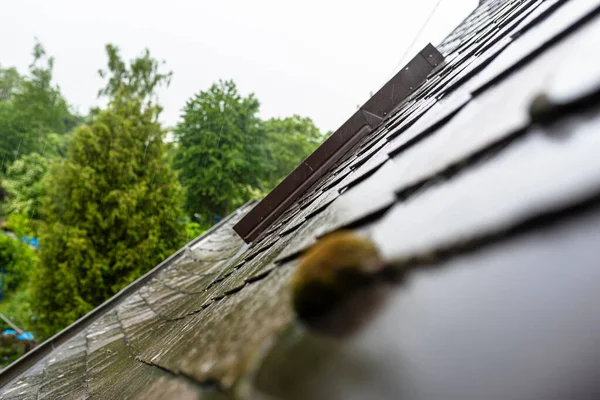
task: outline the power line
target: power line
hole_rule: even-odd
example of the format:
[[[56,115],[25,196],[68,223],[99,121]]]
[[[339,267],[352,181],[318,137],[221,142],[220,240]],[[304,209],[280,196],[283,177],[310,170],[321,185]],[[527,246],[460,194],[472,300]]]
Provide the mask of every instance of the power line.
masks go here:
[[[386,82],[394,76],[398,69],[398,68],[402,66],[405,59],[416,43],[430,22],[433,16],[437,10],[442,1],[443,0],[438,0],[430,12],[427,18],[424,22],[408,47],[386,80]]]
[[[24,331],[17,326],[10,320],[1,313],[0,314],[0,318],[14,330],[19,334],[22,334]]]

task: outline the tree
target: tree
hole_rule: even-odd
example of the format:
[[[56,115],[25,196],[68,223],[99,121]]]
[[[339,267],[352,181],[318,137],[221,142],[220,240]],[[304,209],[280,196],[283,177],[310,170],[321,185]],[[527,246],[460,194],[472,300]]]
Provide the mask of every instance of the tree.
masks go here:
[[[20,239],[30,235],[29,221],[25,214],[14,214],[9,217],[5,227],[11,231],[12,235],[5,234],[0,231],[0,267],[6,272],[6,280],[4,289],[11,294],[27,282],[34,268],[36,261],[36,252]]]
[[[107,44],[108,70],[100,72],[107,80],[107,86],[99,93],[108,97],[108,108],[94,110],[88,124],[76,129],[70,144],[68,159],[58,160],[50,168],[45,183],[46,194],[42,200],[43,223],[40,236],[41,264],[32,280],[33,306],[40,320],[40,333],[47,336],[86,313],[171,254],[181,245],[185,235],[185,227],[178,222],[183,213],[180,206],[181,188],[166,156],[165,133],[158,120],[161,109],[156,100],[155,89],[161,85],[167,84],[171,73],[161,74],[159,62],[150,56],[148,51],[128,64],[123,62],[116,47]]]
[[[173,163],[179,171],[180,179],[186,191],[186,210],[190,217],[200,214],[204,223],[213,221],[214,218],[226,215],[249,199],[256,188],[262,189],[260,178],[266,169],[270,168],[267,157],[266,136],[258,115],[259,103],[253,94],[243,98],[239,93],[234,81],[219,81],[206,91],[202,91],[189,99],[184,108],[181,122],[177,126],[174,133],[179,145]]]
[[[21,155],[33,152],[43,153],[43,149],[47,146],[48,134],[55,133],[61,135],[68,132],[81,123],[81,117],[74,114],[58,88],[52,81],[54,62],[53,57],[47,57],[43,47],[39,42],[34,46],[33,55],[33,61],[29,68],[29,75],[25,77],[20,76],[15,68],[0,69],[0,156],[2,163],[0,170],[4,169]]]
[[[2,300],[0,304],[0,312],[26,330],[30,330],[33,322],[30,304],[30,294],[28,290],[28,282],[34,271],[38,261],[37,252],[21,239],[31,234],[28,218],[23,214],[11,214],[3,229],[11,231],[6,233],[0,232],[0,265],[5,273],[5,279]]]
[[[24,214],[30,216],[30,218],[36,218],[38,214],[40,199],[43,193],[43,184],[42,180],[46,173],[51,160],[36,153],[31,153],[21,157],[13,163],[7,170],[5,179],[1,182],[2,186],[7,192],[7,198],[2,208],[3,214]]]
[[[310,118],[294,115],[293,117],[281,118],[273,118],[264,122],[270,158],[272,162],[273,168],[266,171],[265,176],[265,185],[268,190],[272,189],[284,178],[298,166],[304,159],[316,149],[325,138]]]
[[[0,102],[10,100],[18,91],[22,85],[23,79],[18,72],[15,67],[5,68],[0,68]]]

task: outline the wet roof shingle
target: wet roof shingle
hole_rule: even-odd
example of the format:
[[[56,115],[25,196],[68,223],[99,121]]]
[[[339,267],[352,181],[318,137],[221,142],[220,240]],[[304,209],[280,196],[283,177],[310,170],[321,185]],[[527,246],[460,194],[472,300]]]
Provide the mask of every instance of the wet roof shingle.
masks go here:
[[[592,344],[600,325],[589,302],[596,301],[599,276],[592,261],[599,256],[595,242],[600,204],[600,101],[600,76],[596,63],[600,21],[600,0],[548,0],[512,1],[486,0],[438,47],[447,59],[397,109],[361,139],[248,246],[231,229],[254,205],[246,205],[97,313],[94,320],[71,329],[71,337],[39,347],[0,375],[4,385],[0,399],[87,398],[227,398],[234,393],[243,398],[398,398],[515,398],[582,398],[600,388],[584,371],[594,366]],[[402,258],[415,273],[415,283],[398,289],[392,302],[365,331],[347,343],[327,343],[327,366],[314,369],[311,361],[318,346],[312,337],[297,333],[286,284],[299,255],[326,233],[348,227],[371,236],[385,255]],[[560,367],[561,358],[581,361],[581,369]],[[298,334],[312,343],[298,350]],[[564,317],[572,311],[580,317]],[[558,352],[562,344],[572,347]]]

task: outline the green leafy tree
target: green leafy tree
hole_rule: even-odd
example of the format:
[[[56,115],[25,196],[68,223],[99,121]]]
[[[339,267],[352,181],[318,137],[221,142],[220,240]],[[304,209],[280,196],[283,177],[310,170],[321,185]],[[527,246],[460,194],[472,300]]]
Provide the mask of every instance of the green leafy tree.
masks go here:
[[[161,64],[147,52],[127,64],[122,60],[116,47],[107,45],[108,70],[100,72],[107,80],[107,86],[99,93],[108,97],[108,108],[92,112],[89,124],[76,129],[70,145],[68,159],[55,162],[49,170],[45,184],[46,196],[41,200],[44,222],[40,237],[41,253],[41,264],[32,282],[33,306],[40,320],[40,333],[47,336],[86,313],[171,254],[180,246],[185,238],[185,226],[179,223],[182,213],[180,202],[181,188],[166,156],[165,133],[158,121],[161,108],[157,105],[155,91],[160,85],[167,84],[171,74],[159,72]]]
[[[4,269],[6,274],[5,289],[7,293],[13,292],[21,287],[29,278],[35,266],[36,260],[35,250],[20,239],[31,234],[29,220],[25,214],[14,214],[9,217],[5,227],[11,233],[4,233],[0,230],[0,267]]]
[[[291,172],[310,154],[319,146],[326,136],[322,134],[310,118],[294,115],[293,117],[283,118],[273,118],[264,122],[264,127],[266,132],[269,155],[273,168],[269,169],[265,171],[265,187],[270,190],[274,187]]]
[[[252,93],[247,97],[241,97],[233,81],[219,81],[206,91],[202,91],[189,99],[183,111],[182,120],[177,126],[174,133],[178,141],[178,147],[174,160],[175,165],[179,172],[180,179],[186,191],[186,210],[189,216],[200,215],[203,223],[211,222],[215,216],[224,216],[251,198],[257,188],[262,189],[260,179],[266,169],[270,168],[267,157],[266,136],[258,115],[259,103]]]
[[[53,83],[52,78],[54,59],[46,56],[46,52],[40,43],[36,43],[33,52],[33,61],[29,68],[29,75],[22,78],[14,68],[0,69],[0,156],[2,163],[0,170],[4,169],[21,155],[33,152],[43,153],[47,145],[48,135],[52,133],[62,135],[81,123],[82,119],[73,113],[57,86]]]
[[[50,164],[50,160],[36,153],[32,153],[23,156],[10,165],[6,173],[5,178],[2,182],[2,187],[7,191],[7,197],[3,205],[2,210],[4,214],[15,214],[20,213],[25,214],[33,218],[37,218],[39,207],[39,203],[43,193],[43,184],[42,180],[46,173]]]
[[[0,102],[5,101],[11,100],[21,87],[23,79],[18,72],[15,67],[5,68],[0,68]]]
[[[6,291],[2,302],[0,302],[0,312],[22,329],[32,332],[34,331],[35,323],[35,317],[30,306],[31,302],[30,298],[30,294],[25,284],[22,287],[15,290]],[[10,358],[4,362],[3,361],[0,354],[0,365],[6,365],[10,363]],[[17,351],[16,357],[23,354],[23,348],[21,351]],[[10,354],[9,349],[5,349],[7,353]],[[0,348],[2,348],[2,344],[0,344]],[[30,251],[34,254],[33,250]]]

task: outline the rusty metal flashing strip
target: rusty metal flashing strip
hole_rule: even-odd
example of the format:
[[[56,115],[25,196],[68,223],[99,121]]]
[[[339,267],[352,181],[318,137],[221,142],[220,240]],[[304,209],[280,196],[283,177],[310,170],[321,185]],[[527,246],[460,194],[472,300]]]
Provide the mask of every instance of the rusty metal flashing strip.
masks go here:
[[[248,243],[254,240],[266,229],[311,186],[320,178],[326,174],[328,170],[362,138],[377,128],[386,117],[399,105],[421,84],[426,81],[429,74],[445,60],[443,56],[433,45],[428,44],[405,66],[376,93],[334,133],[293,171],[241,220],[234,226],[234,230]]]
[[[17,379],[23,374],[58,347],[80,333],[100,317],[115,307],[140,288],[164,269],[180,258],[184,253],[187,248],[191,248],[200,241],[208,236],[228,222],[234,216],[238,214],[237,210],[223,219],[202,234],[191,241],[151,270],[124,288],[109,299],[79,319],[21,357],[12,363],[6,368],[0,372],[0,388],[4,387],[13,381]],[[255,201],[249,201],[238,209],[238,211],[244,209]]]

